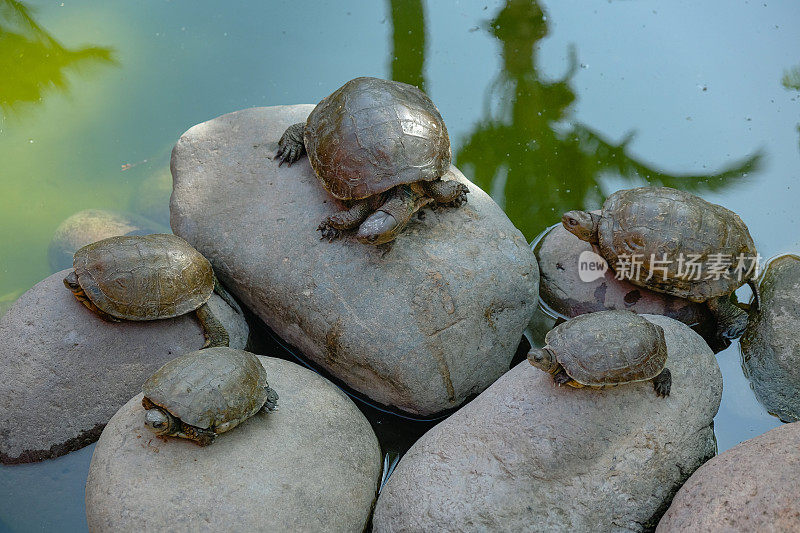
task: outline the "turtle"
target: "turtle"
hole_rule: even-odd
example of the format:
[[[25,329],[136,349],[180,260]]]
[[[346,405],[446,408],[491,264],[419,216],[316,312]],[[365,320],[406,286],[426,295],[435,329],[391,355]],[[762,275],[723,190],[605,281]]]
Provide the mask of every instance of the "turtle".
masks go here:
[[[379,245],[392,241],[408,223],[415,212],[431,202],[458,207],[467,201],[468,186],[453,179],[441,179],[447,174],[452,175],[450,142],[446,126],[438,110],[428,96],[416,87],[404,83],[369,77],[360,77],[349,81],[320,102],[312,111],[305,122],[291,125],[280,139],[275,158],[290,165],[307,152],[312,169],[330,195],[344,202],[347,208],[328,217],[317,228],[323,238],[333,241],[342,231],[357,228],[356,239],[364,244]]]
[[[738,338],[744,331],[750,306],[731,302],[731,294],[746,281],[753,290],[753,309],[757,308],[760,300],[758,288],[755,282],[756,268],[747,273],[737,269],[758,261],[758,254],[747,227],[738,215],[720,205],[712,204],[693,194],[667,187],[641,187],[617,191],[607,198],[600,214],[582,211],[569,211],[562,216],[562,225],[579,238],[593,244],[612,269],[627,268],[625,262],[632,266],[635,255],[640,259],[640,272],[627,272],[626,280],[636,285],[700,303],[705,302],[717,323],[717,338],[725,340]],[[703,265],[708,265],[709,272],[702,272]]]
[[[116,322],[124,320],[145,321],[171,318],[194,311],[203,329],[206,340],[204,347],[229,345],[229,336],[224,327],[206,305],[212,293],[216,292],[241,315],[241,308],[219,283],[208,260],[182,238],[171,234],[151,234],[112,237],[89,244],[76,251],[73,257],[73,270],[64,279],[65,286],[72,291],[78,301],[105,320]]]
[[[212,347],[185,354],[166,363],[142,385],[145,426],[156,435],[178,437],[191,440],[202,447],[212,443],[217,435],[232,429],[260,411],[269,412],[277,409],[278,394],[268,385],[266,372],[257,356],[252,353],[227,347]]]
[[[672,380],[670,371],[665,366],[667,359],[667,348],[663,328],[628,310],[610,310],[583,314],[566,321],[548,332],[545,337],[545,345],[542,349],[532,348],[526,357],[532,365],[551,374],[556,384],[565,384],[575,387],[607,388],[629,383],[652,380],[657,395],[664,398],[670,394]]]

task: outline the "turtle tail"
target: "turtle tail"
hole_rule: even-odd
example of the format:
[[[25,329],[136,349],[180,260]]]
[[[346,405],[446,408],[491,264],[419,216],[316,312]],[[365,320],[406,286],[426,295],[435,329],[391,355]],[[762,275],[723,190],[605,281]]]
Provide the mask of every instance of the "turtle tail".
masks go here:
[[[214,292],[218,294],[223,300],[239,314],[242,315],[243,311],[239,305],[229,292],[221,285],[215,274],[214,277]]]

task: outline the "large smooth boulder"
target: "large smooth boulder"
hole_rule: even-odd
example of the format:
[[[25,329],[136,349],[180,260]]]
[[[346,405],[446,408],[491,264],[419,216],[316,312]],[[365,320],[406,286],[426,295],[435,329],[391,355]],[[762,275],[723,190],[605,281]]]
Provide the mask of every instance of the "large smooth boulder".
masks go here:
[[[541,283],[540,292],[542,301],[555,312],[570,318],[586,313],[612,309],[629,310],[641,314],[655,314],[667,316],[691,326],[706,339],[712,339],[715,335],[715,322],[706,305],[639,287],[625,280],[616,279],[614,269],[608,268],[601,276],[585,281],[581,279],[579,264],[582,254],[593,251],[592,245],[579,239],[558,223],[543,237],[535,250],[541,273]]]
[[[468,204],[460,208],[424,209],[424,220],[414,220],[394,242],[389,251],[359,243],[351,235],[332,242],[321,240],[317,227],[323,219],[342,208],[323,188],[304,157],[289,168],[271,160],[278,140],[288,126],[305,120],[313,105],[246,109],[197,125],[183,135],[172,153],[174,188],[171,204],[171,228],[209,258],[220,278],[279,335],[324,369],[378,402],[423,416],[454,407],[504,374],[538,301],[538,267],[525,239],[491,198],[451,167],[453,176],[469,186]]]
[[[138,215],[102,209],[88,209],[76,213],[67,218],[59,225],[54,234],[48,248],[48,258],[52,273],[72,266],[74,252],[86,245],[109,237],[129,235],[140,235],[169,232],[168,228]]]
[[[369,517],[381,471],[380,447],[367,419],[344,393],[319,375],[296,364],[275,358],[261,357],[270,384],[280,395],[278,411],[258,414],[203,448],[183,439],[154,437],[144,426],[140,394],[132,399],[110,420],[95,449],[86,486],[86,508],[90,531],[300,531],[363,532]]]
[[[106,322],[83,306],[63,284],[63,279],[71,270],[65,270],[50,276],[22,295],[0,321],[0,366],[3,370],[3,379],[0,383],[0,463],[33,462],[62,455],[96,441],[103,427],[120,406],[141,390],[142,383],[165,362],[187,352],[199,349],[204,343],[203,333],[194,313],[172,319],[144,322]],[[244,348],[250,331],[244,319],[215,294],[208,305],[229,331],[231,347]]]
[[[657,532],[665,533],[670,532],[764,531],[777,532],[800,531],[800,508],[798,492],[800,485],[800,423],[792,423],[771,430],[764,434],[741,443],[709,461],[694,473],[678,492],[669,508],[658,525]]]
[[[602,390],[556,387],[551,376],[523,361],[466,406],[427,432],[403,457],[379,497],[373,521],[375,532],[412,531],[601,531],[620,530],[641,531],[653,527],[686,477],[716,452],[712,424],[721,399],[722,379],[714,355],[699,335],[681,323],[663,316],[645,315],[648,319],[664,328],[668,351],[667,366],[672,372],[672,391],[667,399],[656,396],[651,382],[641,382]]]
[[[785,255],[771,261],[760,283],[761,307],[750,315],[747,327],[741,341],[743,368],[759,401],[773,414],[785,422],[800,421],[800,334],[800,257],[793,255]]]

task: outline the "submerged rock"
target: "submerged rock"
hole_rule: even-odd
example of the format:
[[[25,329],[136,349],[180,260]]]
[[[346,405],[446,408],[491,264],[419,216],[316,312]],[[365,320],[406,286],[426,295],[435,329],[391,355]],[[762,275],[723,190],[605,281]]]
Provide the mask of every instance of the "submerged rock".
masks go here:
[[[684,479],[716,452],[712,424],[721,399],[722,380],[714,355],[700,336],[681,323],[662,316],[646,315],[647,319],[664,328],[668,352],[667,366],[672,374],[672,393],[666,398],[658,397],[649,381],[600,390],[556,386],[551,376],[526,362],[520,363],[465,407],[427,432],[403,457],[379,497],[373,521],[375,531],[526,531],[537,530],[594,531],[652,529]]]
[[[271,160],[278,140],[288,126],[305,120],[313,105],[249,109],[225,115],[188,130],[176,145],[171,162],[175,185],[171,205],[172,229],[210,259],[219,277],[280,336],[294,345],[317,364],[376,401],[422,416],[457,406],[468,397],[481,391],[505,372],[538,301],[538,268],[526,240],[491,199],[451,166],[454,175],[469,187],[468,204],[460,208],[424,209],[424,220],[415,220],[396,238],[389,251],[360,243],[350,236],[331,242],[319,239],[318,224],[342,206],[324,191],[305,157],[289,168]]]
[[[658,525],[657,532],[777,531],[800,531],[800,507],[798,503],[798,488],[800,484],[800,423],[792,423],[771,430],[764,434],[743,442],[712,459],[695,472],[677,493],[670,507]]]
[[[130,208],[133,212],[138,213],[147,218],[165,226],[169,226],[169,203],[172,190],[172,178],[167,161],[161,161],[162,166],[152,169],[147,177],[142,180],[136,191],[131,197]]]
[[[53,272],[72,267],[74,252],[86,245],[109,237],[129,235],[140,235],[169,232],[168,228],[140,216],[101,209],[87,209],[74,214],[63,221],[56,230],[48,248],[48,258],[50,266]]]
[[[706,305],[636,286],[624,280],[617,280],[611,268],[590,281],[583,281],[579,274],[579,262],[581,255],[592,251],[592,245],[579,239],[560,224],[551,229],[542,239],[535,251],[541,274],[541,286],[540,290],[542,301],[555,312],[570,318],[586,313],[613,309],[630,310],[640,314],[655,314],[667,316],[691,326],[706,339],[714,339],[716,330],[715,322]]]
[[[172,319],[146,322],[106,322],[83,306],[63,284],[63,279],[71,270],[65,270],[50,276],[22,295],[8,312],[0,320],[0,363],[4,378],[0,383],[0,463],[27,463],[59,456],[96,441],[102,428],[118,408],[141,389],[142,383],[165,362],[185,353],[201,348],[204,342],[202,329],[193,313]],[[246,321],[215,294],[209,302],[211,309],[229,331],[231,347],[245,348],[249,332]]]
[[[280,396],[278,411],[256,414],[236,428],[219,436],[212,445],[202,448],[181,438],[158,439],[144,427],[141,394],[133,398],[110,420],[95,449],[86,486],[86,508],[90,531],[161,531],[166,525],[185,531],[363,531],[369,517],[381,471],[380,447],[367,419],[344,393],[319,375],[288,361],[260,356],[270,382]]]
[[[800,323],[800,257],[793,255],[785,255],[771,261],[760,283],[761,307],[750,315],[748,325],[741,340],[742,366],[758,399],[770,413],[787,423],[800,420]]]

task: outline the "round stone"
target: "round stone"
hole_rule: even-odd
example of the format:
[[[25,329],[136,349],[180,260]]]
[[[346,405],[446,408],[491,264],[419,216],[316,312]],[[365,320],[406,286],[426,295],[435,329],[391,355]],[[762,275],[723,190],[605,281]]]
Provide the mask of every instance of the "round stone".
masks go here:
[[[313,105],[245,109],[195,126],[183,135],[173,151],[174,192],[171,203],[172,229],[208,257],[219,277],[231,281],[230,289],[280,336],[325,370],[378,403],[425,416],[458,406],[506,372],[524,330],[538,303],[538,267],[526,240],[492,199],[451,166],[453,176],[469,187],[468,203],[460,208],[424,209],[387,249],[363,245],[350,235],[332,242],[321,240],[316,227],[327,217],[343,207],[324,190],[305,157],[289,167],[270,160],[285,129],[292,124],[305,121]]]
[[[639,382],[601,390],[555,385],[552,376],[523,361],[467,405],[427,432],[403,457],[381,492],[373,518],[374,532],[425,531],[517,531],[544,530],[575,531],[645,530],[653,528],[681,483],[716,451],[712,423],[721,400],[722,380],[714,355],[701,337],[685,325],[667,317],[646,314],[645,318],[664,328],[668,354],[667,366],[672,374],[672,393],[666,398],[657,397],[651,382]]]
[[[667,316],[691,326],[706,339],[713,339],[715,331],[714,320],[706,305],[636,286],[624,280],[617,279],[613,270],[588,242],[583,241],[565,229],[561,223],[549,230],[536,246],[535,251],[541,274],[541,300],[556,313],[571,318],[586,313],[613,309],[628,310],[641,314],[655,314]],[[590,269],[589,265],[597,263],[597,267]]]
[[[204,343],[203,331],[193,312],[173,319],[139,322],[107,322],[83,306],[63,284],[63,279],[72,270],[64,270],[50,276],[22,295],[0,321],[0,362],[4,377],[0,384],[0,463],[33,462],[62,455],[96,441],[101,430],[118,408],[141,389],[142,383],[166,362],[181,354],[201,348]],[[212,311],[227,329],[231,347],[245,349],[250,331],[243,318],[214,293],[208,303]]]
[[[218,436],[212,445],[202,448],[184,439],[156,437],[145,428],[140,394],[120,409],[107,425],[95,449],[86,486],[86,512],[90,531],[156,531],[168,527],[188,531],[363,531],[368,521],[381,472],[381,454],[378,442],[366,418],[343,392],[319,375],[296,364],[271,357],[260,357],[270,383],[280,396],[278,411],[268,413],[260,412],[232,430]]]
[[[168,233],[169,229],[159,224],[140,216],[102,209],[88,209],[74,214],[63,221],[56,230],[48,248],[48,259],[52,272],[73,267],[73,254],[80,248],[88,244],[110,237],[128,235],[142,235],[154,233]]]
[[[709,461],[694,473],[678,492],[656,529],[658,533],[676,532],[763,531],[785,532],[800,531],[800,508],[798,504],[798,488],[800,484],[800,421],[775,428],[759,436],[741,443]]]
[[[800,420],[800,332],[800,257],[793,255],[784,255],[771,261],[760,282],[761,307],[751,314],[741,342],[743,368],[759,401],[773,414],[785,422],[794,422]]]

